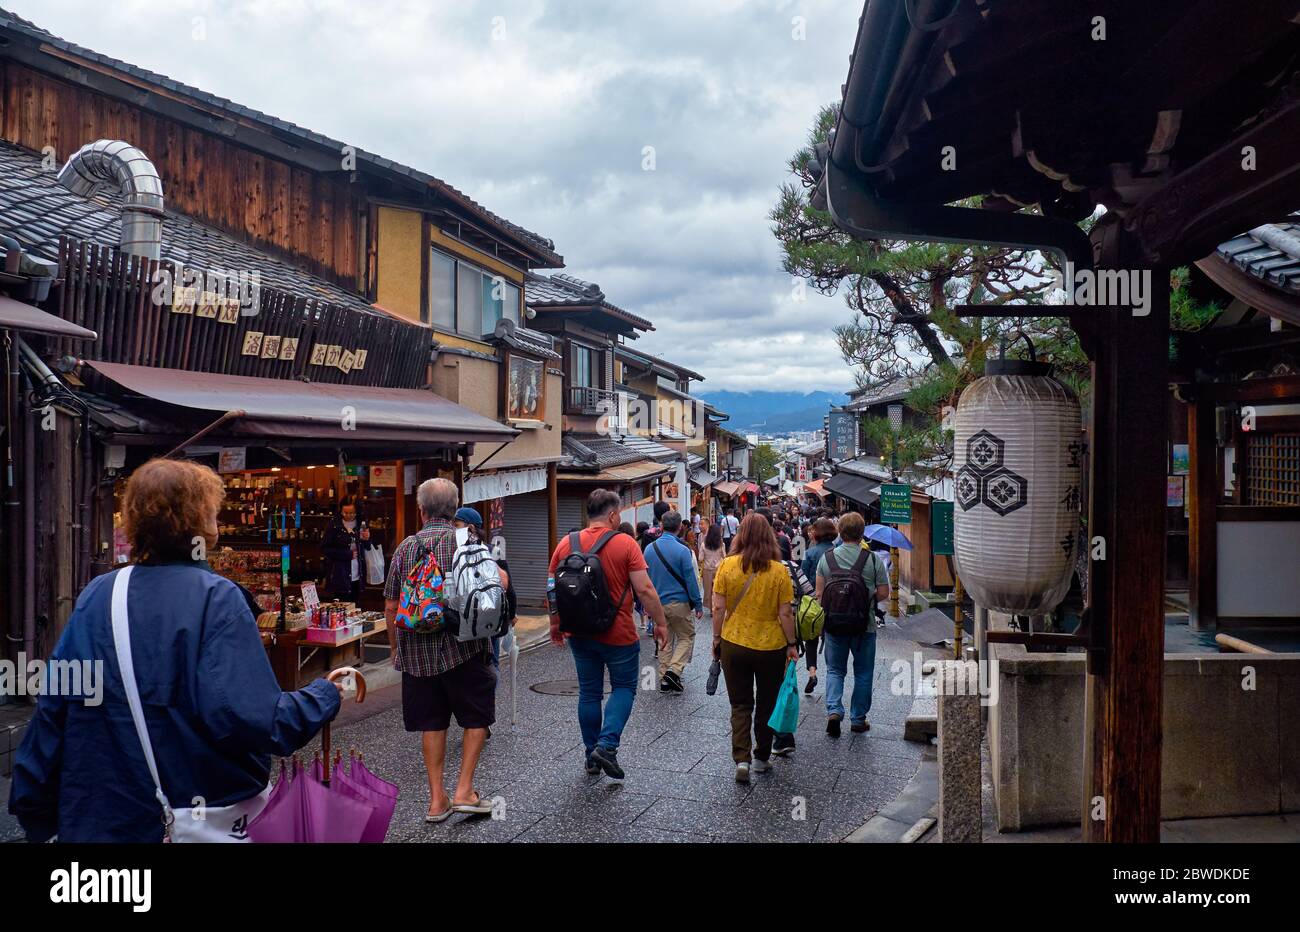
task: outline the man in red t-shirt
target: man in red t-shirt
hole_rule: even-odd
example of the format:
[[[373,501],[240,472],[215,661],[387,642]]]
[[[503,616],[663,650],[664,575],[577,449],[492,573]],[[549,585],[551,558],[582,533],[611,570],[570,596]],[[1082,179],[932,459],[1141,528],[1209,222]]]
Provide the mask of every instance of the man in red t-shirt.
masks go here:
[[[578,719],[587,755],[586,772],[592,776],[603,771],[614,780],[623,780],[624,772],[617,762],[617,750],[635,698],[640,670],[640,639],[632,618],[631,588],[647,614],[654,620],[656,641],[662,646],[667,644],[668,630],[662,606],[648,574],[644,557],[634,538],[619,532],[621,499],[617,493],[600,488],[589,496],[587,504],[588,526],[578,536],[583,553],[588,553],[606,532],[616,532],[597,554],[610,596],[620,607],[609,630],[594,636],[569,635],[560,631],[560,619],[552,604],[550,627],[552,644],[563,647],[566,636],[574,658],[579,684]],[[568,535],[560,541],[550,561],[550,574],[553,578],[559,565],[572,552]],[[612,691],[603,709],[601,705],[607,668]]]

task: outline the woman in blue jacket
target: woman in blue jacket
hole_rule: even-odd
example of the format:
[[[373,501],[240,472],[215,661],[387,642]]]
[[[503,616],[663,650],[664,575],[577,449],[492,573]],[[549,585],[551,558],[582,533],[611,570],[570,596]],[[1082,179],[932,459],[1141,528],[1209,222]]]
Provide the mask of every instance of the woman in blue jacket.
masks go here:
[[[97,677],[93,691],[83,678],[80,694],[42,695],[14,761],[9,807],[33,842],[160,842],[173,804],[214,816],[206,826],[205,840],[245,841],[243,831],[265,802],[272,755],[289,755],[304,746],[339,710],[341,688],[323,678],[296,692],[283,692],[277,684],[252,614],[239,588],[207,567],[206,552],[217,543],[217,514],[224,494],[223,482],[212,470],[192,462],[155,459],[138,469],[127,484],[121,508],[135,565],[94,579],[83,591],[50,660],[78,662]],[[127,693],[133,681],[154,765],[151,769]],[[114,632],[114,588],[125,598],[126,631]],[[228,829],[217,831],[222,815],[231,815]]]

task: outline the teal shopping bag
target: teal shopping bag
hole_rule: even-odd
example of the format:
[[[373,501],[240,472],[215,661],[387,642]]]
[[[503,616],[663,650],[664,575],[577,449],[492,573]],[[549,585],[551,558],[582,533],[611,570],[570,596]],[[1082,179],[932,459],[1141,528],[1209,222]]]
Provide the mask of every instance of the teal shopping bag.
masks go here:
[[[769,727],[779,734],[792,734],[796,731],[800,709],[800,700],[798,689],[797,664],[791,660],[787,665],[786,674],[772,714],[768,722]]]

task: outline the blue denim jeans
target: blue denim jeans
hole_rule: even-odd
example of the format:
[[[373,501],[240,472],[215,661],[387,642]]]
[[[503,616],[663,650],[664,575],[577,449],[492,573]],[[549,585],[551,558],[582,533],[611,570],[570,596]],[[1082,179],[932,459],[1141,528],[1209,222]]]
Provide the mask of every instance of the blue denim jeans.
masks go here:
[[[876,646],[876,632],[871,632],[853,636],[839,636],[828,633],[824,635],[824,650],[826,673],[826,706],[828,715],[833,714],[844,715],[843,697],[845,677],[847,673],[849,657],[853,659],[854,686],[851,700],[850,723],[861,723],[865,721],[872,705],[872,691]]]
[[[623,730],[630,716],[638,684],[640,653],[640,643],[613,647],[584,637],[569,637],[569,645],[574,658],[579,685],[578,719],[587,754],[596,746],[617,750]],[[602,702],[606,667],[609,671],[611,693],[602,710]]]

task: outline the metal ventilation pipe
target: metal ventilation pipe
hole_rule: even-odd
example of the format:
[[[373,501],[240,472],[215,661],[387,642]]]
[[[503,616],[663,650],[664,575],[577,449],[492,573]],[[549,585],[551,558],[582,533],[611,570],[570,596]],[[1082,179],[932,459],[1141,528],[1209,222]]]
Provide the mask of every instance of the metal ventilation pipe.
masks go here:
[[[162,180],[152,162],[140,149],[120,140],[98,140],[82,147],[71,157],[58,174],[58,180],[65,188],[82,197],[90,197],[102,186],[112,186],[123,195],[119,248],[125,253],[153,259],[160,259],[160,251],[164,205]]]

